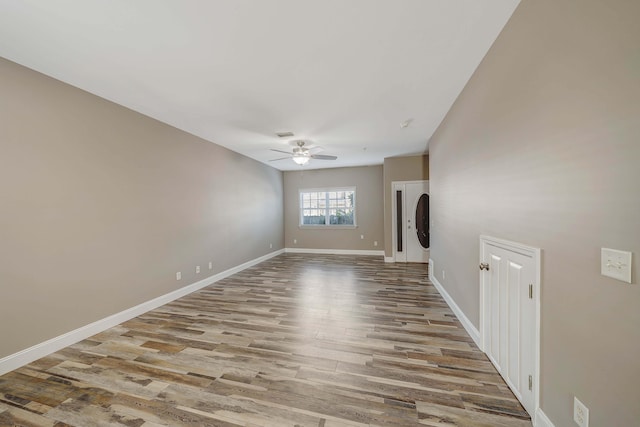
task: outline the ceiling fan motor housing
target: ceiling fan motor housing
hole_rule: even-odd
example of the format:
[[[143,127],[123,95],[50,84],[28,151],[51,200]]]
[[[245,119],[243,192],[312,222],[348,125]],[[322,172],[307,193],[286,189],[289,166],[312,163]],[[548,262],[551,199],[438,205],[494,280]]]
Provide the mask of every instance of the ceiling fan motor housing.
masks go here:
[[[338,157],[327,155],[311,154],[311,150],[305,145],[305,140],[298,140],[296,141],[291,141],[290,143],[292,146],[294,142],[296,146],[292,148],[292,153],[290,158],[296,163],[300,165],[305,165],[310,159],[329,160],[334,160]],[[278,149],[272,149],[272,151],[280,152],[287,154],[286,152]],[[283,160],[281,159],[274,159],[277,160]]]

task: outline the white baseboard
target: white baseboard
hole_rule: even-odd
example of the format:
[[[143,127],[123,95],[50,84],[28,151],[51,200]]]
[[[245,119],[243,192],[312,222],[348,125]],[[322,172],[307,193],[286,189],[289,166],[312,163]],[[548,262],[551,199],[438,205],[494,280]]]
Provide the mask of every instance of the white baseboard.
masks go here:
[[[535,418],[533,425],[536,427],[555,427],[554,425],[546,415],[541,408],[537,408]]]
[[[458,318],[475,343],[480,349],[480,334],[478,330],[466,316],[440,283],[433,274],[433,269],[429,267],[429,278],[454,313]],[[430,258],[428,266],[433,267],[433,262]]]
[[[385,256],[384,260],[386,264],[387,263],[393,263],[395,262],[395,258],[393,256],[389,257]]]
[[[384,256],[384,250],[356,250],[334,249],[322,249],[300,248],[285,248],[285,253],[298,253],[319,254],[342,255],[354,255],[377,256]]]
[[[87,338],[168,303],[232,275],[285,252],[283,248],[211,276],[179,289],[140,304],[56,337],[0,359],[0,375],[4,374]]]

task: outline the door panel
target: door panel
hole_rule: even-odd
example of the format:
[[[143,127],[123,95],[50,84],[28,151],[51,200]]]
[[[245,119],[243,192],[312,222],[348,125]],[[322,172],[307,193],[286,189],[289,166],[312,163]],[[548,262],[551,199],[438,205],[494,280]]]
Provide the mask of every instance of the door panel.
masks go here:
[[[427,197],[428,191],[428,184],[425,182],[418,183],[407,183],[405,186],[405,205],[407,213],[406,218],[406,252],[407,262],[427,263],[429,258],[429,252],[428,247],[423,246],[419,237],[421,228],[428,235],[428,223],[429,219],[424,216],[428,213],[428,209],[424,210],[424,200],[423,195]],[[423,236],[423,240],[428,242],[428,238]],[[424,223],[425,219],[427,223],[426,228]]]
[[[521,344],[521,318],[520,320],[522,300],[521,299],[521,286],[527,286],[522,284],[522,265],[510,259],[509,264],[507,294],[509,300],[507,305],[508,311],[508,330],[507,334],[508,348],[509,371],[508,376],[512,382],[516,390],[520,391],[522,382],[520,378],[521,366],[520,348]]]
[[[501,321],[502,314],[501,307],[504,307],[500,300],[501,296],[501,266],[502,257],[494,253],[490,253],[490,271],[493,272],[490,277],[491,306],[499,308],[496,310],[492,310],[488,313],[490,320],[491,329],[490,340],[490,351],[488,355],[500,373],[502,370],[502,362],[503,358],[500,356],[504,353],[501,349],[501,345],[503,341],[504,332],[501,328],[504,322]]]
[[[394,258],[395,262],[409,262],[428,263],[430,238],[429,229],[430,222],[429,215],[429,204],[428,181],[410,181],[406,182],[394,182],[392,187],[394,196],[392,200],[392,220],[394,224],[392,231]]]
[[[481,245],[481,262],[488,264],[489,268],[481,273],[482,296],[481,319],[481,332],[483,336],[483,347],[489,358],[528,412],[534,415],[535,403],[533,385],[530,389],[530,376],[532,381],[536,377],[536,314],[534,296],[528,288],[536,282],[538,261],[531,254],[508,247],[502,247],[483,241]]]

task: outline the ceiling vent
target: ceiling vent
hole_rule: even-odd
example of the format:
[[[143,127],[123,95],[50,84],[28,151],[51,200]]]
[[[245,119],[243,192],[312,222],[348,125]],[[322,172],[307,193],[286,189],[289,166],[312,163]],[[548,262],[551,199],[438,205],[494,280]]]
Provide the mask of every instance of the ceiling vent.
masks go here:
[[[294,133],[292,132],[277,132],[276,135],[280,138],[289,138],[294,136]]]

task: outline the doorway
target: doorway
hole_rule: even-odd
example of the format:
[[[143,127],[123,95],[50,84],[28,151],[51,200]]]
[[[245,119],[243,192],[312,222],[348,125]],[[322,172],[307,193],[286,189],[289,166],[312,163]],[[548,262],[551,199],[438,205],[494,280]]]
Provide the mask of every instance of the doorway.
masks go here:
[[[429,227],[430,223],[429,210],[429,181],[403,181],[392,183],[392,221],[393,225],[392,232],[394,262],[405,262],[428,263],[429,258],[430,236]]]

